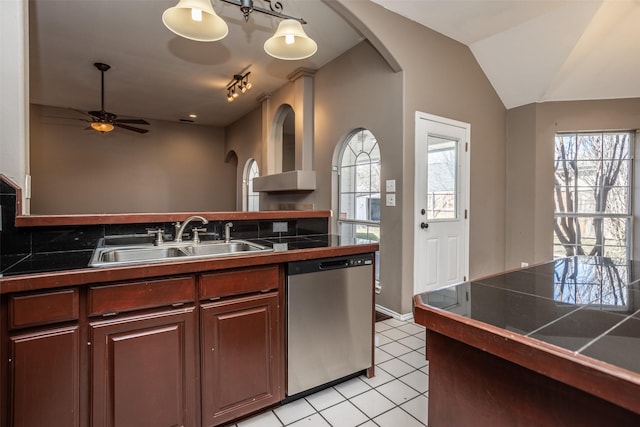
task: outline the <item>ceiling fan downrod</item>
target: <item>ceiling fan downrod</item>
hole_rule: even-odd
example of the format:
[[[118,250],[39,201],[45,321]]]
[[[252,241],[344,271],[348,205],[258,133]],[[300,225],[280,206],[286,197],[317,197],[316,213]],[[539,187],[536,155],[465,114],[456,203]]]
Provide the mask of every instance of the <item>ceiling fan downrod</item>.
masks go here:
[[[110,65],[103,63],[98,62],[94,63],[94,65],[101,73],[101,111],[105,112],[104,105],[104,72],[108,71],[111,68]]]

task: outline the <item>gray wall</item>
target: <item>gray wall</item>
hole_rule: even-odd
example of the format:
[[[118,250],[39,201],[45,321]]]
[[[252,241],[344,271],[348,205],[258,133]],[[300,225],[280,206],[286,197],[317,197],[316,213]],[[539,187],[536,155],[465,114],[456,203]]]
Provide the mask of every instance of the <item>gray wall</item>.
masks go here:
[[[336,148],[352,130],[362,127],[371,130],[380,143],[382,159],[382,180],[396,179],[397,207],[383,207],[381,214],[381,273],[382,293],[376,298],[379,304],[397,313],[406,314],[412,311],[413,279],[413,198],[415,111],[421,111],[471,123],[471,140],[470,273],[473,278],[504,269],[506,115],[505,108],[467,47],[388,11],[370,2],[342,1],[334,5],[365,34],[370,34],[369,28],[375,28],[375,35],[320,69],[315,76],[315,103],[314,166],[317,176],[317,190],[310,193],[269,194],[261,200],[262,205],[281,203],[312,203],[315,209],[336,209],[335,188],[337,178],[330,168],[336,159]],[[272,95],[270,108],[275,109],[283,102],[291,102],[291,84]],[[239,165],[245,164],[246,158],[239,156]],[[260,171],[266,171],[263,158]]]
[[[238,165],[235,179],[238,184],[243,183],[245,165],[249,159],[255,159],[258,165],[261,175],[264,174],[262,155],[262,134],[261,119],[262,115],[261,108],[257,108],[225,129],[225,153],[234,152],[238,159]],[[238,211],[242,210],[242,201],[243,193],[241,185],[236,185],[235,194],[235,206]]]
[[[403,156],[391,170],[385,170],[385,176],[395,178],[400,185],[397,193],[398,205],[391,218],[381,226],[399,230],[400,241],[388,248],[393,254],[399,274],[393,278],[397,286],[386,307],[400,313],[410,313],[413,292],[414,184],[414,156],[415,110],[471,123],[470,165],[470,274],[472,278],[503,270],[505,252],[505,194],[506,112],[502,103],[467,47],[446,37],[390,12],[372,3],[353,0],[339,0],[339,10],[355,19],[354,23],[389,61],[403,70],[402,109],[402,139],[393,142],[397,156]]]
[[[554,152],[554,136],[556,132],[574,131],[635,130],[640,128],[640,98],[610,100],[551,102],[523,106],[507,111],[507,157],[508,163],[507,176],[508,190],[507,194],[506,255],[505,262],[506,268],[519,267],[521,261],[536,263],[550,260],[553,256],[553,224],[554,202],[553,196]],[[636,217],[634,219],[634,228],[638,230],[639,199],[637,192],[634,196]],[[634,191],[638,192],[640,173],[635,165]],[[637,240],[637,231],[633,238]],[[635,248],[640,247],[636,241]]]
[[[104,134],[86,130],[87,124],[81,121],[59,118],[70,116],[67,109],[31,105],[30,144],[32,184],[32,214],[43,214],[212,211],[235,211],[236,164],[224,163],[224,129],[214,127],[151,120],[150,132],[143,135],[124,130],[118,130]]]
[[[398,180],[398,191],[400,191],[403,165],[402,144],[402,104],[401,100],[402,84],[402,73],[395,73],[370,43],[364,41],[317,71],[314,78],[314,168],[317,179],[317,190],[310,192],[277,194],[273,193],[261,195],[261,207],[283,203],[313,204],[315,209],[332,209],[337,213],[337,173],[332,171],[331,165],[336,164],[339,148],[347,136],[357,128],[368,128],[376,137],[379,143],[382,159],[381,180],[394,178]],[[378,304],[388,308],[396,307],[398,313],[399,299],[402,289],[400,278],[402,261],[398,248],[402,245],[400,208],[382,206],[381,211],[382,234],[381,239],[381,280],[383,292],[377,297]],[[239,156],[239,164],[243,165],[249,157],[258,159],[262,175],[266,167],[259,151],[260,137],[253,132],[261,127],[261,115],[255,111],[227,128],[227,150],[234,150]],[[293,104],[293,82],[271,96],[271,107],[274,111],[283,103]],[[337,230],[335,216],[331,224],[333,231]]]

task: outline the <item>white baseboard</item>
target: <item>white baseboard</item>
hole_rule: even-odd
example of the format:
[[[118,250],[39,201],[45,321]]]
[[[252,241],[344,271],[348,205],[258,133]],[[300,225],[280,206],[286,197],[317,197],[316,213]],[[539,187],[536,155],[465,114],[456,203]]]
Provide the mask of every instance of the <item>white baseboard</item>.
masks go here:
[[[412,313],[401,314],[376,304],[375,307],[376,311],[387,315],[390,316],[395,319],[403,321],[409,321],[413,320],[413,313],[411,312]]]

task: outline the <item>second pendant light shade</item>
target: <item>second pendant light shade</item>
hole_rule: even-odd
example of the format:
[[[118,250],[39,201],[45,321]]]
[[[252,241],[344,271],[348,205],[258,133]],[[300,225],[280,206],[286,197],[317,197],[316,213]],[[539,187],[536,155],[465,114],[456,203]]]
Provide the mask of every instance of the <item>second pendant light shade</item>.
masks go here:
[[[264,43],[264,49],[269,55],[278,59],[289,60],[296,60],[308,58],[317,52],[317,45],[315,41],[308,37],[304,31],[300,22],[293,19],[286,19],[281,21],[275,34]]]

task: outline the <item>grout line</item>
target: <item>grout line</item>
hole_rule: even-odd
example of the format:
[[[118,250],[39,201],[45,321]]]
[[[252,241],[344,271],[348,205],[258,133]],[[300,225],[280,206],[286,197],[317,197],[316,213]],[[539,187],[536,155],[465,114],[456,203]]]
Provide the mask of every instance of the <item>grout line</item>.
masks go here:
[[[365,416],[366,420],[357,426],[361,426],[368,423],[372,423],[377,426],[380,424],[373,420],[397,408],[407,414],[419,423],[424,426],[420,420],[401,406],[423,396],[428,400],[428,388],[425,392],[421,392],[410,385],[404,382],[401,378],[417,372],[424,373],[428,381],[429,374],[421,370],[429,366],[428,361],[426,365],[419,368],[417,368],[401,359],[401,357],[416,352],[422,357],[425,355],[416,350],[398,342],[399,339],[416,336],[420,335],[419,339],[426,342],[422,336],[424,329],[413,334],[403,331],[398,328],[414,323],[410,320],[396,326],[391,326],[383,331],[375,331],[375,334],[382,334],[382,332],[397,329],[409,335],[398,339],[387,338],[393,340],[385,345],[395,342],[409,349],[407,353],[396,356],[384,350],[379,346],[374,347],[391,357],[383,362],[375,363],[376,370],[382,370],[392,379],[376,386],[373,386],[359,376],[349,381],[353,381],[357,379],[366,385],[368,389],[348,397],[337,389],[335,386],[331,387],[344,399],[319,411],[308,399],[309,395],[303,398],[306,402],[315,412],[286,424],[282,421],[273,408],[271,411],[281,425],[285,427],[290,426],[295,423],[317,414],[330,426],[332,425],[322,412],[343,403],[347,402]],[[393,403],[391,408],[378,414],[373,418],[370,417],[351,400],[356,397],[368,392],[374,390]],[[397,404],[383,393],[378,390],[381,386],[391,383],[396,380],[417,393],[417,395],[399,404]],[[411,370],[399,377],[387,371],[378,365],[398,358],[398,361],[411,367]],[[237,427],[237,424],[232,424],[227,427]],[[397,321],[397,319],[389,319]]]

